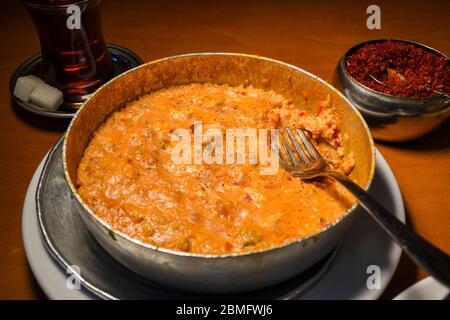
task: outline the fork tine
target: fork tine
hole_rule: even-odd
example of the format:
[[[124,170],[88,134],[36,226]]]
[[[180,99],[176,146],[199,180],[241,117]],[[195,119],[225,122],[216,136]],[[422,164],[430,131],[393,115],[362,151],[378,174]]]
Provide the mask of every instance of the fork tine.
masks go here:
[[[289,137],[291,142],[295,149],[297,153],[297,154],[303,163],[307,163],[310,162],[310,161],[306,155],[305,152],[301,146],[300,146],[290,128],[286,128],[286,131]]]
[[[279,149],[279,145],[278,141],[271,141],[271,145],[272,149],[279,157],[281,161],[283,166],[286,166],[287,164],[287,162],[285,158],[282,153],[281,153]]]
[[[296,161],[295,157],[291,151],[289,145],[288,145],[284,136],[282,133],[280,133],[282,145],[284,146],[285,151],[289,158],[291,162],[294,166],[297,166],[298,164],[297,159]]]
[[[314,159],[312,160],[319,160],[322,158],[321,156],[313,144],[311,143],[302,130],[298,129],[296,130],[302,141],[304,146],[306,147],[309,152],[310,156]]]

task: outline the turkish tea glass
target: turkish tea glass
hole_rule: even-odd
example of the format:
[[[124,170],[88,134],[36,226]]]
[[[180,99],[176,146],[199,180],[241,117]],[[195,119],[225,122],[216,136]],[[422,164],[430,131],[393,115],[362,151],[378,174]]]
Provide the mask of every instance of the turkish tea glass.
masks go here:
[[[66,105],[78,108],[94,91],[111,77],[113,73],[113,65],[104,40],[102,31],[100,9],[102,0],[23,0],[24,5],[32,18],[39,36],[42,54],[42,76],[45,82],[60,89],[64,94]]]

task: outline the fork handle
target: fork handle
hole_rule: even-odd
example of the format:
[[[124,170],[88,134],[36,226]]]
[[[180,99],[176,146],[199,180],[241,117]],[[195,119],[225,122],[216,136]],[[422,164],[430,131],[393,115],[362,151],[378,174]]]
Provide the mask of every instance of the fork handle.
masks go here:
[[[450,288],[450,256],[445,253],[436,247],[409,228],[369,195],[366,191],[343,174],[329,171],[325,173],[339,182],[351,192],[358,200],[360,204],[383,228],[400,246],[412,259],[412,260],[440,282]]]

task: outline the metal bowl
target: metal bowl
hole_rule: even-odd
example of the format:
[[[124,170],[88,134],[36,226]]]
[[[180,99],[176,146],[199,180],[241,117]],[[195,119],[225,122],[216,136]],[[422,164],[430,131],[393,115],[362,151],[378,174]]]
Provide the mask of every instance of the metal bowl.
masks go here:
[[[424,135],[440,125],[450,114],[450,99],[442,95],[436,95],[424,98],[404,97],[381,93],[362,84],[352,77],[347,70],[346,65],[347,56],[365,44],[390,40],[399,41],[410,43],[441,55],[447,58],[447,62],[450,63],[447,56],[440,52],[428,46],[415,42],[397,39],[379,39],[361,43],[353,47],[346,52],[340,60],[337,66],[333,83],[336,87],[340,89],[344,94],[358,109],[363,115],[370,127],[373,137],[379,140],[397,142],[412,140]]]
[[[142,94],[168,86],[197,82],[208,82],[220,84],[238,85],[243,84],[266,89],[271,89],[291,99],[296,105],[305,104],[302,93],[309,92],[308,107],[312,111],[317,103],[329,93],[342,125],[342,130],[352,138],[344,152],[348,153],[353,149],[356,165],[351,177],[364,188],[368,188],[373,178],[375,165],[374,146],[368,128],[360,114],[337,90],[319,78],[296,67],[270,59],[251,55],[219,53],[204,53],[171,57],[144,64],[115,78],[103,86],[88,99],[72,120],[65,137],[63,151],[65,177],[76,200],[79,213],[90,231],[97,240],[113,257],[133,271],[161,284],[189,291],[216,293],[227,293],[254,290],[278,283],[297,275],[320,260],[335,247],[342,238],[354,215],[356,204],[336,222],[314,235],[265,250],[239,254],[215,255],[194,254],[167,249],[138,241],[114,229],[97,217],[77,192],[76,175],[78,164],[94,132],[111,113],[123,107],[126,102],[135,100]]]

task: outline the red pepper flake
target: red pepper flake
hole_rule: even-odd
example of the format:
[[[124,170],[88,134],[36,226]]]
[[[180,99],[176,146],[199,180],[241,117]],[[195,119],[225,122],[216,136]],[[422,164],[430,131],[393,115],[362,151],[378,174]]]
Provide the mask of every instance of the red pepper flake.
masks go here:
[[[233,246],[230,242],[226,241],[225,244],[225,251],[227,252],[231,252],[233,248]]]
[[[245,202],[249,203],[253,201],[252,197],[247,193],[245,193],[243,199]]]
[[[410,97],[429,97],[437,94],[434,90],[446,93],[450,92],[450,64],[448,59],[444,56],[413,44],[401,41],[389,40],[364,45],[348,56],[346,60],[347,69],[351,76],[361,83],[374,90],[387,94]],[[369,76],[371,76],[383,83],[378,83]]]

